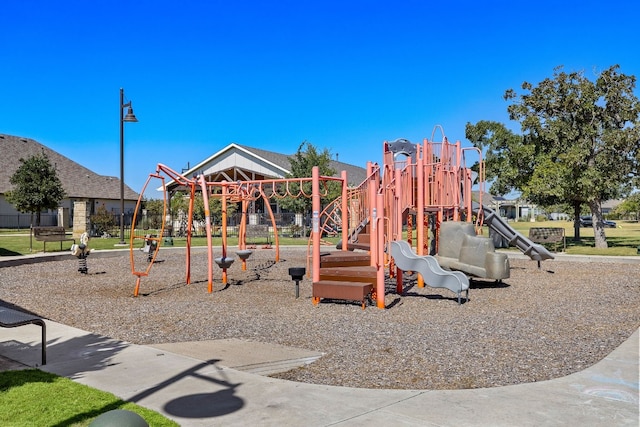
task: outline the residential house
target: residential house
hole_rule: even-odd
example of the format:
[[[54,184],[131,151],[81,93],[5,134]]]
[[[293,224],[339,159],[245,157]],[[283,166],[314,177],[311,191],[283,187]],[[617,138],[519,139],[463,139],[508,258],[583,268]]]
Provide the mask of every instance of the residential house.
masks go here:
[[[508,221],[520,221],[524,220],[531,221],[535,221],[535,217],[541,212],[538,206],[527,201],[518,198],[511,200],[501,196],[494,196],[488,193],[483,193],[483,204],[491,208],[498,213],[500,217],[504,218]]]
[[[89,215],[94,213],[100,205],[104,205],[107,210],[115,215],[120,215],[120,180],[115,177],[99,175],[68,158],[32,139],[16,136],[0,134],[0,150],[2,154],[0,158],[0,228],[7,228],[30,227],[31,214],[21,214],[5,199],[4,194],[13,188],[10,179],[20,165],[20,158],[26,159],[32,156],[44,153],[55,168],[67,197],[61,201],[58,210],[44,213],[41,225],[58,225],[69,227],[73,226],[74,202],[81,201],[88,202]],[[125,184],[124,190],[125,212],[133,212],[139,195]]]

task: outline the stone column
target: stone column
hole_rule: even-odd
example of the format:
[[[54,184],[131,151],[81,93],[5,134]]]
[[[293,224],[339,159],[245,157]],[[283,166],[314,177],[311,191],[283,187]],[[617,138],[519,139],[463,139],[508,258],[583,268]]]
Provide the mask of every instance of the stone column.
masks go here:
[[[89,201],[74,201],[73,224],[73,234],[74,238],[79,238],[82,233],[89,231],[90,227],[90,209],[91,207]]]

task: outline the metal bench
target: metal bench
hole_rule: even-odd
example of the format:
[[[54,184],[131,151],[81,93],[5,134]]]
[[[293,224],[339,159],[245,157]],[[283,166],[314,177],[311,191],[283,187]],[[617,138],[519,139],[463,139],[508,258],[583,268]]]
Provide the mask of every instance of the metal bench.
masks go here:
[[[44,320],[40,317],[4,306],[0,306],[0,327],[11,328],[32,324],[40,326],[42,330],[41,333],[42,337],[41,352],[42,365],[46,365],[46,326]]]
[[[62,242],[67,241],[73,241],[75,245],[75,239],[67,236],[64,227],[53,226],[47,227],[39,227],[32,227],[32,232],[35,239],[43,242],[43,251],[46,252],[46,242],[60,242],[60,250],[62,250]]]
[[[266,240],[266,244],[270,246],[270,234],[268,225],[262,225],[250,224],[252,225],[247,225],[246,230],[246,238],[254,242],[259,238],[263,238]]]
[[[557,227],[533,227],[529,229],[529,240],[535,243],[554,243],[554,249],[557,253],[557,247],[559,243],[562,243],[563,251],[566,250],[566,246],[565,229]]]

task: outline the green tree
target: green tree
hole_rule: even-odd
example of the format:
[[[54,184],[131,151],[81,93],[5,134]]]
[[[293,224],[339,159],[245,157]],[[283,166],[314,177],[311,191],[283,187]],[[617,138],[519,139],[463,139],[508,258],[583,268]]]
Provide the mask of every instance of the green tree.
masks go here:
[[[90,216],[90,221],[93,226],[96,233],[101,236],[105,233],[107,233],[117,226],[116,221],[114,215],[106,209],[106,207],[103,202],[97,209],[95,214]]]
[[[312,175],[312,167],[318,166],[320,176],[334,176],[336,172],[330,165],[332,155],[330,151],[326,148],[320,151],[312,144],[304,140],[298,148],[297,152],[289,158],[291,168],[287,178],[310,178]],[[311,210],[312,204],[311,198],[303,197],[294,198],[289,197],[279,200],[280,207],[298,213],[303,213]],[[341,193],[340,183],[334,182],[327,183],[327,194],[320,199],[323,205],[336,199]],[[305,194],[311,194],[312,183],[303,183],[303,190]],[[292,194],[296,194],[299,190],[299,184],[290,185]]]
[[[640,220],[640,192],[636,192],[630,196],[616,207],[614,211],[614,214],[619,217],[624,217],[633,216],[637,222]]]
[[[184,222],[183,226],[186,226],[189,204],[189,193],[182,191],[178,191],[172,196],[171,200],[170,209],[172,217],[182,218]],[[209,208],[212,225],[221,222],[222,214],[222,204],[220,196],[209,195]],[[202,193],[198,191],[194,196],[193,217],[193,221],[204,221],[205,215],[204,203]],[[238,208],[236,203],[227,202],[227,215],[230,216],[234,214]],[[215,194],[219,194],[218,188]]]
[[[481,121],[475,125],[467,124],[466,133],[468,139],[476,146],[485,149],[487,179],[493,179],[492,192],[505,194],[514,189],[522,192],[522,197],[543,206],[566,203],[572,206],[575,219],[574,226],[576,239],[579,239],[579,216],[583,205],[588,206],[593,217],[596,247],[606,248],[607,244],[601,206],[602,202],[628,194],[637,182],[640,157],[640,104],[634,93],[636,77],[619,73],[619,66],[615,65],[600,73],[592,83],[582,72],[565,73],[561,67],[554,70],[553,78],[547,78],[535,86],[527,82],[522,83],[523,93],[519,95],[512,89],[506,90],[505,99],[513,102],[507,109],[511,120],[520,122],[522,135],[517,135],[498,122]]]
[[[144,201],[144,207],[147,211],[147,224],[146,224],[149,228],[153,228],[157,229],[161,227],[163,219],[164,200],[160,199],[150,199]]]
[[[42,210],[55,209],[58,207],[60,201],[66,196],[62,185],[53,166],[50,162],[48,157],[43,150],[42,154],[32,156],[26,159],[20,158],[19,160],[21,164],[16,171],[10,178],[10,182],[14,187],[12,191],[7,192],[5,196],[8,202],[12,204],[19,212],[36,214],[36,226],[40,225],[41,214]]]
[[[149,199],[144,201],[144,209],[146,209],[147,210],[149,214],[157,215],[161,215],[163,214],[164,206],[164,201],[161,199]]]

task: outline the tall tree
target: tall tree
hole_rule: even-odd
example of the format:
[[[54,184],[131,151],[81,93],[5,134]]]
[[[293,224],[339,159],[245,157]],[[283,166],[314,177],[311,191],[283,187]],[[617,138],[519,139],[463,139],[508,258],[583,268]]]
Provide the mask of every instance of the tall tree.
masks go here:
[[[495,178],[496,191],[505,193],[512,189],[521,191],[523,197],[542,205],[565,203],[573,205],[575,237],[579,238],[579,218],[582,205],[588,206],[594,219],[593,223],[596,247],[605,248],[607,244],[601,205],[603,201],[628,194],[637,182],[639,174],[640,152],[640,103],[634,93],[636,78],[619,72],[619,66],[615,65],[601,72],[592,83],[582,72],[565,73],[561,67],[555,69],[553,77],[545,79],[536,86],[524,81],[521,87],[524,93],[518,95],[514,89],[507,90],[504,97],[508,101],[514,101],[507,108],[510,119],[520,122],[522,135],[515,134],[499,123],[482,121],[475,125],[467,124],[466,137],[478,147],[486,148],[487,178]]]
[[[146,209],[147,213],[147,219],[146,217],[147,225],[151,228],[159,228],[162,226],[164,206],[164,200],[160,199],[145,199],[143,202],[144,209]]]
[[[43,150],[42,154],[32,156],[26,159],[20,158],[19,160],[21,164],[10,179],[10,183],[14,186],[13,190],[9,192],[5,195],[6,199],[19,211],[25,213],[31,213],[36,215],[36,226],[40,226],[41,212],[48,209],[56,209],[60,201],[66,196],[62,185],[53,166],[50,162],[48,157]]]
[[[189,194],[184,191],[177,191],[171,198],[169,210],[173,218],[182,218],[184,221],[184,225],[186,225],[189,203]],[[209,195],[209,209],[212,225],[221,221],[222,213],[222,203],[220,197]],[[204,200],[201,191],[197,191],[194,198],[193,215],[193,221],[204,221],[205,217],[205,213]],[[234,215],[238,208],[236,203],[229,202],[227,205],[227,215],[230,216]],[[217,189],[216,194],[220,193]]]
[[[311,142],[303,141],[294,155],[289,158],[291,169],[288,178],[310,178],[312,175],[312,167],[318,166],[320,175],[325,176],[334,176],[336,171],[330,167],[331,157],[331,152],[325,147],[321,152]],[[310,198],[302,197],[296,198],[286,198],[279,200],[280,207],[299,213],[307,212],[311,209],[312,201]],[[327,184],[327,195],[321,199],[321,203],[325,204],[337,198],[341,194],[340,185],[336,182],[332,182]],[[303,191],[307,194],[311,194],[311,183],[307,183],[303,185]],[[293,193],[297,192],[299,188],[297,184],[290,186]]]
[[[626,216],[633,215],[636,221],[640,221],[640,192],[635,192],[637,193],[632,194],[615,208],[614,213],[620,216]]]

